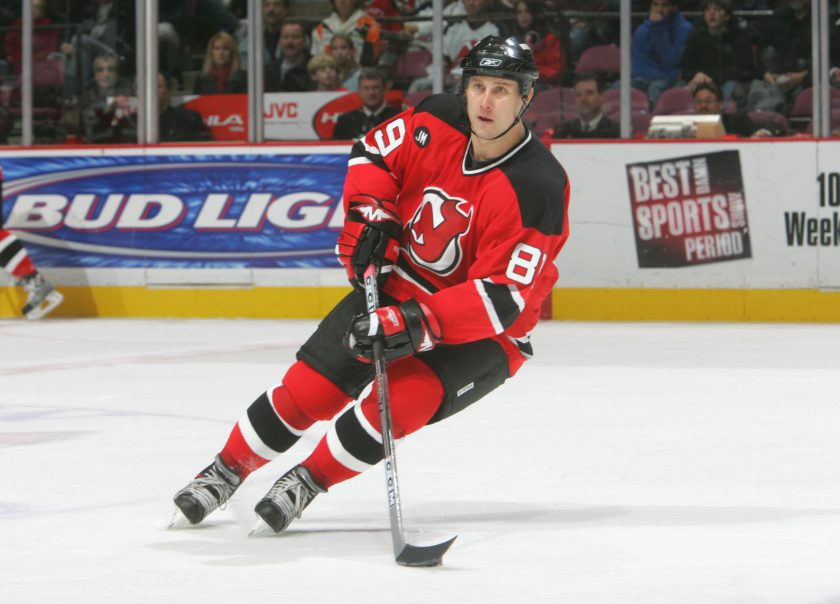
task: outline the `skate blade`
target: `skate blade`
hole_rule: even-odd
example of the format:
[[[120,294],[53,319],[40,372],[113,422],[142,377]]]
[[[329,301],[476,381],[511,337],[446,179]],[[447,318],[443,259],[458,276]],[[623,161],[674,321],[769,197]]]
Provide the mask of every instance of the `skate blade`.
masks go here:
[[[64,297],[60,292],[53,290],[42,300],[40,304],[32,309],[25,315],[28,320],[38,320],[45,316],[62,303]]]
[[[175,530],[187,528],[193,526],[177,506],[174,511],[171,519],[167,527],[169,529],[173,529]]]
[[[260,517],[256,514],[255,522],[248,536],[251,537],[272,537],[277,535],[269,525]]]

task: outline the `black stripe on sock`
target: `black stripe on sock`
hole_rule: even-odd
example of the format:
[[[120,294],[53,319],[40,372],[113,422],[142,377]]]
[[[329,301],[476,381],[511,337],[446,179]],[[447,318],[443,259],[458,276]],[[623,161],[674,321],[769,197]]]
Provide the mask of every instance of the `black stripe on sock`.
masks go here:
[[[0,252],[0,267],[5,269],[17,253],[24,248],[19,240],[15,239]]]
[[[370,465],[374,465],[384,458],[383,446],[367,433],[356,416],[355,408],[351,407],[342,414],[336,422],[335,429],[340,442],[346,451],[355,458]]]
[[[283,452],[287,450],[300,438],[290,431],[277,415],[266,393],[264,393],[255,400],[247,410],[248,419],[261,441],[271,449],[277,452]]]

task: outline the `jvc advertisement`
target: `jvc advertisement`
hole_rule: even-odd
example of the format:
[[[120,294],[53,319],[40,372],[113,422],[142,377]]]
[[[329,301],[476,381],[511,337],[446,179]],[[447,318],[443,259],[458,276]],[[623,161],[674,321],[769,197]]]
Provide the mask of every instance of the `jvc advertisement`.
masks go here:
[[[2,213],[4,227],[16,231],[38,267],[157,268],[300,268],[337,267],[333,249],[344,217],[340,201],[347,165],[347,153],[311,153],[302,148],[300,154],[214,154],[187,148],[196,155],[178,153],[153,155],[33,157],[0,157],[4,177]]]

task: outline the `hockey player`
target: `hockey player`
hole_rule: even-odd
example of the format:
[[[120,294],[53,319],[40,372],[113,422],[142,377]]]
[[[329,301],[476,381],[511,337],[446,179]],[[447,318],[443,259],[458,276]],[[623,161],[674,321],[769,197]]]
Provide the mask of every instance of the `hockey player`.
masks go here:
[[[64,300],[62,294],[54,289],[50,283],[37,271],[31,259],[19,239],[9,231],[2,228],[2,214],[0,214],[0,267],[8,273],[15,279],[17,284],[23,287],[27,293],[27,300],[23,307],[22,312],[27,319],[33,320],[41,318],[50,312]],[[2,173],[0,169],[0,189],[2,185]]]
[[[36,269],[25,249],[18,239],[10,231],[0,228],[0,267],[16,279],[16,283],[24,288],[27,293],[27,300],[22,309],[22,313],[27,319],[34,320],[41,318],[50,312],[63,301],[63,295],[54,288]]]
[[[372,380],[371,350],[375,339],[385,343],[395,439],[463,410],[512,377],[533,353],[528,336],[558,275],[555,260],[568,235],[569,183],[564,169],[520,121],[531,100],[538,69],[527,46],[491,36],[480,41],[462,61],[463,85],[460,95],[435,94],[370,131],[353,147],[343,194],[346,218],[337,246],[338,257],[355,289],[326,316],[302,348],[280,384],[259,396],[237,422],[217,458],[174,497],[176,506],[193,525],[226,502],[249,474],[292,446],[315,421],[337,418],[309,456],[282,476],[256,505],[257,516],[279,533],[319,494],[377,464],[384,458],[376,391],[341,412]],[[382,307],[368,315],[360,283],[365,268],[372,262],[381,267]]]

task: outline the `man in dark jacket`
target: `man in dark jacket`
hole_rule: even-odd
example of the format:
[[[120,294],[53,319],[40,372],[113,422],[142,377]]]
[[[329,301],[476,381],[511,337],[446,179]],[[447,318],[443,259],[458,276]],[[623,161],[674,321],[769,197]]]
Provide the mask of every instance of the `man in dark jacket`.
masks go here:
[[[362,137],[372,128],[398,114],[400,110],[387,105],[385,100],[386,84],[384,76],[375,67],[365,67],[360,72],[358,93],[362,100],[363,108],[342,114],[338,119],[333,134],[333,139],[340,140],[354,140]]]
[[[581,73],[576,76],[574,88],[575,92],[575,101],[578,114],[578,118],[564,122],[557,126],[554,133],[554,138],[620,138],[619,124],[605,116],[602,111],[603,98],[602,100],[603,86],[601,81],[595,73]]]
[[[307,65],[311,57],[306,46],[305,26],[303,22],[289,19],[284,22],[281,28],[280,43],[282,50],[281,56],[267,64],[265,68],[265,92],[295,92],[310,91],[314,89],[314,83],[310,76]]]
[[[729,101],[737,91],[745,95],[750,82],[758,76],[753,57],[751,40],[731,21],[732,13],[731,0],[705,0],[703,23],[696,27],[689,38],[683,55],[682,68],[682,78],[692,90],[701,83],[714,82],[721,90],[725,102]]]
[[[212,140],[212,135],[198,112],[182,107],[170,105],[171,91],[169,79],[164,74],[158,74],[159,142],[199,142]],[[126,143],[135,142],[137,138],[137,126],[136,113],[132,113],[122,118],[117,127],[117,141]]]

